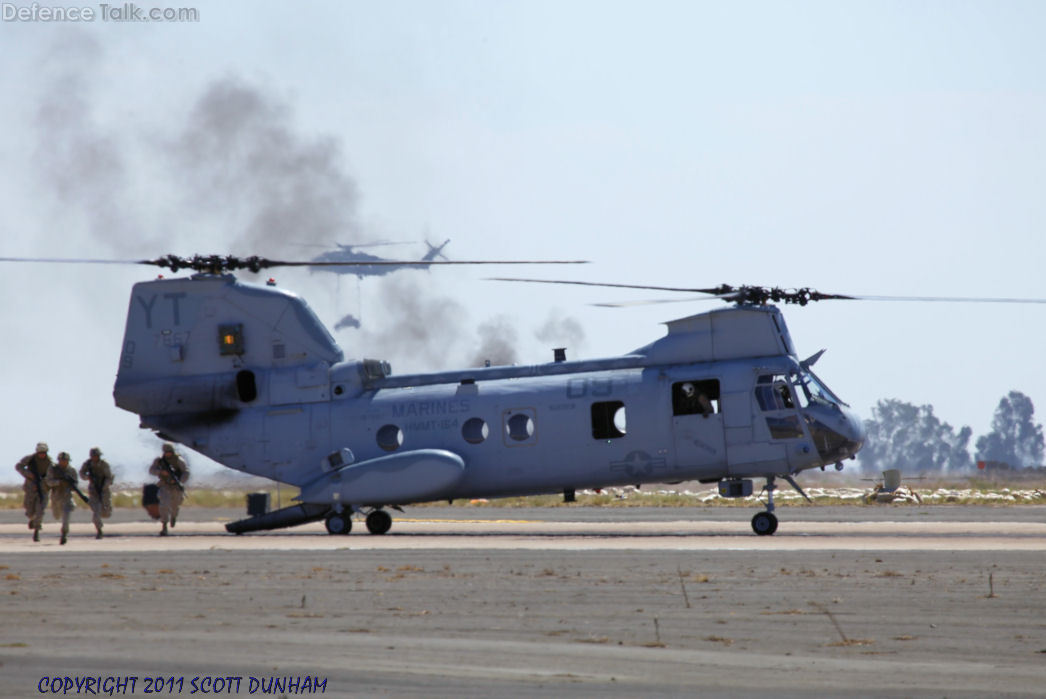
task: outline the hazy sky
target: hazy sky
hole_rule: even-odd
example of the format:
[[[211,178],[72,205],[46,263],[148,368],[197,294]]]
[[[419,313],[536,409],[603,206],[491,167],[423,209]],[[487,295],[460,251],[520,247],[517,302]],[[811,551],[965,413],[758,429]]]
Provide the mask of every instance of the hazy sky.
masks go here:
[[[420,257],[426,236],[456,258],[585,258],[586,268],[409,271],[380,281],[283,271],[279,284],[302,293],[331,327],[346,313],[362,316],[363,330],[337,333],[347,357],[387,357],[397,372],[459,367],[507,341],[522,364],[547,361],[560,342],[572,358],[623,354],[664,334],[660,323],[709,308],[709,302],[612,310],[588,306],[593,302],[665,297],[665,293],[501,285],[482,278],[501,274],[667,285],[768,284],[853,294],[1046,297],[1042,271],[1046,173],[1046,4],[1038,2],[430,2],[196,3],[198,23],[1,22],[0,131],[1,256],[131,257],[210,252],[299,256],[316,254],[307,244],[393,239],[416,242],[381,254]],[[829,348],[816,368],[824,380],[865,417],[882,397],[932,404],[942,420],[985,434],[999,399],[1013,388],[1027,393],[1046,415],[1046,307],[828,301],[785,311],[800,356]],[[155,275],[150,269],[3,265],[1,324],[6,331],[0,381],[6,395],[0,447],[11,465],[41,439],[81,460],[98,443],[125,479],[140,479],[159,443],[110,397],[131,283]]]

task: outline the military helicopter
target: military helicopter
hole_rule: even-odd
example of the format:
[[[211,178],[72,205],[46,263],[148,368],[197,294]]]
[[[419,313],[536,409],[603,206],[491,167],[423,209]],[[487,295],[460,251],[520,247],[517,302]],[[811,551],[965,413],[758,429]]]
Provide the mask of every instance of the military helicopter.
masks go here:
[[[431,262],[435,261],[437,257],[448,260],[442,251],[451,240],[447,239],[441,244],[436,246],[425,240],[428,251],[420,260],[404,263],[363,252],[360,248],[390,245],[399,245],[404,243],[385,241],[372,243],[354,244],[336,243],[337,249],[325,251],[311,260],[310,270],[332,272],[339,274],[354,274],[360,279],[366,276],[383,276],[399,269],[428,269]],[[351,264],[331,265],[327,263],[353,263]]]
[[[369,533],[385,534],[393,524],[389,510],[418,502],[561,492],[570,501],[577,489],[687,480],[718,484],[721,495],[734,498],[751,496],[754,480],[765,480],[766,508],[751,518],[754,533],[771,536],[778,526],[773,497],[778,478],[805,495],[794,477],[804,470],[842,465],[858,453],[866,437],[862,421],[811,369],[824,350],[801,361],[777,303],[804,305],[819,300],[875,298],[825,294],[812,290],[723,285],[699,289],[500,278],[505,281],[560,283],[694,292],[732,305],[670,321],[666,335],[623,356],[569,362],[559,349],[549,363],[527,366],[498,366],[396,376],[386,361],[368,358],[349,360],[305,301],[288,290],[238,280],[232,272],[317,264],[222,256],[167,257],[132,262],[196,272],[189,277],[147,280],[132,287],[114,392],[115,405],[140,416],[140,425],[231,468],[301,488],[297,504],[226,525],[237,534],[323,520],[330,534],[349,534],[353,515],[362,515]],[[1018,299],[948,299],[1013,302]]]

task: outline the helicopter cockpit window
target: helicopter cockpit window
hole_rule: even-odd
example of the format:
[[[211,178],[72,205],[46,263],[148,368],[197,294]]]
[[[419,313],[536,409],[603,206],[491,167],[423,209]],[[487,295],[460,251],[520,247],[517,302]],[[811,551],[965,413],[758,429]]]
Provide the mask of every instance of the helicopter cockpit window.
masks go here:
[[[755,390],[756,400],[761,410],[768,413],[788,411],[780,415],[766,415],[765,420],[771,439],[778,440],[803,438],[804,434],[799,417],[795,411],[795,402],[787,378],[783,375],[763,375],[758,377]]]
[[[808,369],[796,375],[797,382],[802,392],[810,403],[817,402],[835,405],[846,405],[811,371]]]
[[[713,379],[685,381],[673,383],[672,390],[673,416],[697,414],[708,416],[719,412],[720,390],[718,380]]]
[[[764,375],[758,377],[755,391],[758,404],[763,411],[769,411],[794,409],[795,405],[785,376]]]

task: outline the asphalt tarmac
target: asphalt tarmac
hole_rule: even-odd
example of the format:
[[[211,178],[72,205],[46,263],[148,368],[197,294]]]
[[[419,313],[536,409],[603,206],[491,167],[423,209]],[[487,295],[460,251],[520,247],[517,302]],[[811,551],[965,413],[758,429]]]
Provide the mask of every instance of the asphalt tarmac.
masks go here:
[[[117,695],[294,696],[321,692],[333,696],[1041,696],[1046,685],[1046,506],[970,507],[780,507],[781,527],[773,538],[752,535],[748,510],[736,508],[560,509],[416,508],[398,516],[389,535],[369,536],[359,521],[350,536],[328,536],[318,523],[274,534],[226,535],[221,525],[241,512],[186,509],[171,537],[157,538],[158,526],[138,511],[118,510],[100,542],[78,511],[68,546],[58,546],[57,524],[47,518],[42,542],[32,543],[20,512],[0,511],[0,595],[5,601],[0,644],[0,697]]]

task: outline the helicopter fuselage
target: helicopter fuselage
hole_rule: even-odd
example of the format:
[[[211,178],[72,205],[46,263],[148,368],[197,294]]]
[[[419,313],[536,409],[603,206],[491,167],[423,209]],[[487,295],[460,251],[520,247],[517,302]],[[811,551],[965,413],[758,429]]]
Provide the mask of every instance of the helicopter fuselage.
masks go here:
[[[301,487],[301,502],[320,507],[378,508],[424,501],[561,492],[618,485],[695,480],[734,483],[753,478],[785,477],[853,457],[865,439],[861,421],[798,360],[781,313],[773,306],[749,306],[721,309],[670,322],[667,336],[624,356],[526,366],[471,368],[453,371],[397,376],[381,360],[344,361],[341,350],[301,298],[279,289],[241,284],[228,275],[198,275],[193,278],[139,283],[132,293],[121,365],[114,392],[118,405],[141,415],[142,424],[229,467]]]

